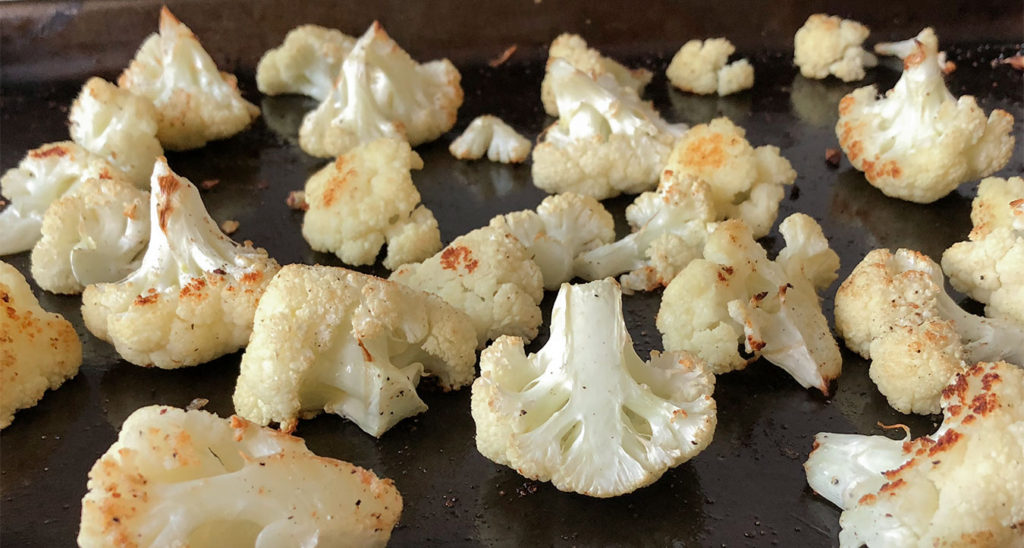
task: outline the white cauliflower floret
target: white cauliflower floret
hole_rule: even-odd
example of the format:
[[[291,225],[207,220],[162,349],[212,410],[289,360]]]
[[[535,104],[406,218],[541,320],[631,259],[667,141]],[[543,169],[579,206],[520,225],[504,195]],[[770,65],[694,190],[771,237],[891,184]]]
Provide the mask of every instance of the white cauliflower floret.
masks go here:
[[[656,322],[667,350],[691,351],[707,362],[717,374],[743,368],[750,362],[761,356],[785,370],[804,387],[813,387],[828,395],[830,381],[840,375],[842,362],[839,347],[832,336],[815,291],[834,281],[839,257],[829,248],[819,225],[809,217],[798,212],[783,221],[781,230],[790,251],[784,250],[775,261],[769,260],[764,249],[754,241],[749,228],[736,219],[720,223],[710,235],[703,251],[703,258],[692,261],[665,289]],[[746,356],[741,355],[736,348],[742,342]]]
[[[986,314],[991,317],[1002,318],[1024,326],[1024,178],[1012,177],[1008,179],[988,178],[982,181],[973,202],[971,218],[974,227],[969,235],[969,241],[958,242],[944,252],[941,264],[953,287],[986,305]]]
[[[69,130],[72,140],[91,152],[102,157],[126,173],[135,185],[148,190],[152,167],[157,158],[164,153],[157,136],[159,113],[150,100],[120,88],[98,77],[94,77],[87,81],[72,105],[69,116]]]
[[[595,497],[610,497],[628,493],[654,482],[668,469],[680,465],[700,453],[710,443],[716,426],[716,406],[713,399],[714,377],[701,361],[684,352],[651,353],[650,361],[643,361],[636,353],[623,319],[621,293],[613,279],[578,285],[563,284],[552,310],[550,339],[539,352],[526,356],[522,339],[503,336],[481,354],[481,374],[472,388],[472,413],[476,426],[476,445],[481,454],[499,464],[509,466],[527,478],[552,482],[556,488]]]
[[[419,203],[420,195],[413,183],[409,170],[423,168],[422,160],[405,141],[391,139],[378,139],[351,150],[310,177],[305,186],[305,198],[308,205],[302,227],[302,235],[314,250],[334,253],[345,263],[356,266],[374,263],[382,246],[387,242],[388,248],[383,263],[386,268],[393,269],[400,265],[425,259],[441,248],[440,233],[436,219],[431,211]]]
[[[82,362],[82,346],[74,327],[59,314],[46,312],[40,306],[25,278],[12,266],[0,261],[0,430],[10,425],[16,410],[32,407],[41,399],[47,389],[56,389],[66,380],[76,375]]]
[[[344,269],[321,266],[287,265],[271,281],[257,310],[252,338],[242,359],[233,401],[238,414],[261,425],[278,422],[282,430],[293,431],[299,418],[309,418],[323,411],[342,415],[370,434],[378,437],[402,419],[428,409],[415,391],[422,374],[434,375],[444,390],[457,389],[470,383],[474,376],[476,336],[468,317],[436,297],[395,283]]]
[[[259,108],[244,100],[238,90],[236,76],[218,71],[213,60],[189,28],[175,18],[167,8],[163,7],[160,14],[159,33],[150,35],[143,43],[130,65],[119,77],[117,85],[153,102],[159,114],[157,136],[164,147],[174,151],[203,147],[208,141],[228,138],[244,130],[259,114]]]
[[[345,59],[333,87],[317,108],[306,115],[298,132],[301,149],[312,156],[329,157],[340,155],[361,144],[383,137],[406,140],[413,146],[437,139],[454,125],[463,97],[458,70],[446,59],[420,64],[415,61],[389,37],[376,20],[356,43]]]
[[[9,169],[0,180],[0,193],[10,202],[0,214],[0,255],[7,255],[29,250],[40,238],[44,214],[49,206],[67,192],[88,179],[117,179],[130,183],[127,175],[104,159],[69,141],[46,144],[28,152],[16,168]]]
[[[862,44],[870,34],[870,30],[859,22],[819,13],[811,15],[796,33],[794,39],[794,61],[804,78],[823,79],[831,74],[845,82],[861,80],[865,77],[865,68],[877,66],[877,58],[862,48]]]
[[[52,204],[46,211],[42,225],[42,237],[33,248],[31,258],[32,276],[41,288],[55,293],[80,294],[87,284],[118,281],[137,269],[149,238],[150,224],[148,203],[149,194],[123,181],[115,180],[90,179]]]
[[[198,190],[191,182],[173,173],[162,156],[154,166],[150,204],[150,243],[137,270],[118,282],[88,285],[83,294],[82,316],[86,327],[100,339],[111,342],[122,357],[133,364],[170,369],[199,364],[245,347],[252,329],[253,318],[261,293],[279,266],[263,249],[254,249],[249,242],[240,246],[226,237],[206,211]]]
[[[1006,363],[978,363],[956,375],[942,393],[943,423],[934,434],[911,440],[894,440],[883,436],[819,433],[805,466],[808,485],[841,509],[839,542],[841,547],[902,547],[967,546],[1004,547],[1024,545],[1024,497],[1024,405],[1024,370]]]
[[[893,254],[886,249],[877,249],[870,252],[838,289],[835,300],[836,329],[848,348],[871,361],[869,375],[893,408],[904,413],[938,413],[941,392],[952,376],[961,370],[965,364],[1006,359],[1024,365],[1024,328],[1003,320],[978,317],[965,312],[944,292],[942,272],[938,264],[919,252],[902,249]]]
[[[555,58],[563,59],[579,70],[596,79],[607,73],[619,86],[631,89],[639,96],[643,94],[644,88],[654,76],[651,72],[643,68],[630,69],[612,59],[602,56],[598,50],[589,47],[580,35],[564,33],[554,39],[549,48],[549,56],[546,73],[541,86],[541,98],[546,114],[555,117],[559,116],[558,104],[551,83],[550,66]]]
[[[480,159],[486,154],[488,159],[493,162],[510,163],[521,163],[526,159],[530,152],[532,146],[529,140],[523,137],[501,119],[491,115],[483,115],[474,119],[460,136],[451,143],[449,150],[454,157],[460,159]]]
[[[723,96],[751,88],[754,82],[754,70],[747,59],[741,59],[728,64],[728,57],[735,52],[735,46],[724,37],[704,40],[692,40],[683,45],[673,57],[666,71],[666,75],[674,86],[684,91],[703,95],[716,93]]]
[[[205,411],[151,405],[135,411],[125,420],[117,440],[89,471],[88,491],[82,501],[81,525],[77,541],[81,547],[130,546],[189,546],[193,548],[308,546],[385,546],[403,508],[402,498],[390,479],[379,479],[373,472],[343,461],[313,455],[301,439],[254,425],[236,416],[225,420]]]
[[[420,263],[402,265],[391,274],[391,280],[437,295],[469,316],[476,331],[478,345],[481,349],[486,342],[502,335],[514,335],[530,340],[536,336],[541,319],[539,304],[543,297],[543,279],[540,269],[530,258],[530,254],[515,236],[493,227],[482,227],[457,238],[440,252]]]
[[[289,31],[282,45],[267,51],[258,62],[256,73],[256,80],[259,91],[265,95],[296,94],[305,95],[321,101],[328,96],[341,69],[342,63],[354,46],[356,39],[337,30],[315,25],[302,25]]]
[[[573,193],[565,193],[547,196],[536,209],[519,211],[496,216],[490,222],[490,226],[513,235],[524,245],[541,271],[545,289],[554,290],[577,275],[573,260],[580,254],[612,241],[615,235],[614,220],[611,214],[594,198]]]
[[[594,80],[564,60],[556,58],[549,63],[548,68],[552,89],[559,106],[560,119],[543,132],[533,152],[532,178],[536,186],[550,193],[574,192],[600,199],[610,198],[623,193],[636,193],[648,190],[656,184],[660,170],[669,154],[675,141],[686,130],[683,124],[667,124],[649,103],[642,102],[633,90],[620,86],[608,74]]]
[[[994,110],[987,119],[972,96],[953,97],[946,87],[937,58],[938,41],[932,29],[926,28],[915,39],[915,51],[904,59],[904,72],[897,85],[880,99],[874,85],[860,88],[841,99],[836,132],[841,146],[853,166],[864,173],[868,182],[889,196],[919,203],[930,203],[947,195],[962,183],[985,176],[1001,168],[1008,162],[1014,148],[1013,117],[1003,110]]]

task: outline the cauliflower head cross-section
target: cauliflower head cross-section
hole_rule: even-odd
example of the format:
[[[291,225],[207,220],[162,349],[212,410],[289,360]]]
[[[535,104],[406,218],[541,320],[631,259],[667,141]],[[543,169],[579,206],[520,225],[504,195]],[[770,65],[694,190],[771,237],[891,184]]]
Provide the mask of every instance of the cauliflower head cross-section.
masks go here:
[[[354,46],[356,39],[337,30],[315,25],[302,25],[289,31],[281,45],[266,52],[258,62],[256,73],[257,86],[260,92],[266,95],[293,94],[305,95],[322,101],[329,95],[340,72],[342,63]]]
[[[731,42],[724,38],[714,38],[705,40],[691,40],[682,46],[673,57],[666,71],[667,77],[674,86],[684,91],[704,95],[717,93],[720,97],[751,88],[754,82],[754,69],[747,59],[741,59],[728,64],[728,57],[735,52],[735,48]]]
[[[521,163],[527,158],[532,147],[531,143],[498,117],[491,115],[483,115],[474,119],[462,134],[451,143],[449,150],[454,157],[465,160],[482,158],[485,154],[490,161],[504,163]]]
[[[546,113],[554,117],[559,116],[558,104],[551,84],[550,66],[555,58],[563,59],[579,70],[596,79],[607,74],[620,86],[631,89],[638,95],[642,95],[645,87],[654,76],[651,72],[642,68],[630,69],[610,58],[603,56],[598,50],[589,47],[586,41],[579,35],[564,33],[554,39],[549,48],[549,58],[546,71],[541,87],[541,98]]]
[[[832,75],[846,82],[861,80],[865,77],[865,68],[877,66],[877,57],[863,49],[862,45],[870,33],[869,29],[856,21],[819,13],[811,15],[796,33],[794,39],[794,61],[804,78],[822,79]]]

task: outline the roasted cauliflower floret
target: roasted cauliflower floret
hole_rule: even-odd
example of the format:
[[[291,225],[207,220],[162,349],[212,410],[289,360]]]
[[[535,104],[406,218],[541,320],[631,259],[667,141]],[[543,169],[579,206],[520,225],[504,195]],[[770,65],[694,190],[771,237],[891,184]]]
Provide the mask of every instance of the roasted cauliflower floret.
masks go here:
[[[531,142],[518,133],[501,119],[491,115],[482,115],[473,120],[462,134],[451,143],[449,150],[454,157],[465,160],[473,160],[482,158],[485,154],[490,161],[505,163],[521,163],[527,158],[532,147]]]
[[[720,97],[751,88],[754,82],[754,69],[747,59],[741,59],[728,64],[728,57],[735,52],[735,46],[724,37],[704,40],[691,40],[682,46],[673,57],[666,71],[666,76],[675,87],[687,92],[704,95],[717,93]]]
[[[589,47],[580,35],[564,33],[554,39],[549,48],[548,69],[555,58],[563,59],[579,70],[596,79],[606,74],[613,78],[618,85],[634,90],[638,96],[642,95],[645,87],[654,76],[651,72],[643,68],[630,69],[612,59],[601,55],[599,51]],[[546,70],[541,88],[541,97],[546,113],[554,117],[559,117],[558,104],[552,89],[550,70]]]
[[[871,31],[859,22],[820,13],[811,15],[796,33],[794,39],[794,61],[804,78],[822,79],[832,75],[846,82],[861,80],[865,77],[865,68],[877,66],[877,57],[861,48]]]
[[[340,72],[342,63],[354,46],[356,39],[337,30],[315,25],[302,25],[289,31],[282,45],[267,51],[261,58],[257,66],[256,79],[259,91],[265,95],[296,94],[305,95],[321,101],[328,96]]]

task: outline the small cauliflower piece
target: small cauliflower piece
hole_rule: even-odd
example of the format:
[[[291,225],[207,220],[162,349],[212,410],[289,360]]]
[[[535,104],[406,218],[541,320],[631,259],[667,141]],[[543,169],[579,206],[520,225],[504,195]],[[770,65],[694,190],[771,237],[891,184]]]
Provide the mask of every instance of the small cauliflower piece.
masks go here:
[[[376,20],[356,42],[344,61],[333,87],[317,108],[306,115],[299,130],[299,143],[303,151],[316,157],[333,157],[345,153],[360,144],[384,137],[405,140],[413,146],[434,140],[452,128],[463,99],[460,74],[451,62],[445,59],[419,64],[391,39]]]
[[[47,389],[55,389],[76,375],[82,362],[82,349],[80,340],[73,326],[59,314],[46,312],[40,306],[25,278],[12,266],[0,260],[0,429],[10,426],[16,410],[32,407],[42,398]]]
[[[405,141],[383,138],[359,146],[336,159],[309,178],[306,183],[304,194],[307,207],[302,226],[302,235],[314,250],[334,253],[345,263],[356,266],[374,263],[382,246],[387,242],[388,248],[383,263],[386,268],[393,269],[400,265],[425,259],[441,248],[440,233],[434,214],[420,203],[420,195],[413,183],[410,170],[424,167],[421,159]]]
[[[173,173],[162,156],[154,166],[150,200],[150,243],[137,270],[118,282],[88,285],[83,294],[82,314],[85,325],[98,338],[112,343],[123,358],[136,365],[172,369],[204,363],[245,346],[251,333],[256,306],[266,285],[279,268],[263,249],[254,249],[249,241],[240,246],[224,235],[205,209],[198,190],[190,181]]]
[[[236,416],[225,420],[205,411],[151,405],[135,411],[125,420],[117,440],[89,471],[88,491],[83,499],[78,545],[84,547],[129,546],[188,546],[192,548],[307,546],[385,546],[403,508],[402,498],[391,480],[378,478],[373,472],[343,461],[314,455],[301,439],[255,425]]]
[[[290,30],[281,45],[266,52],[258,62],[256,73],[257,86],[260,92],[266,95],[295,94],[305,95],[321,101],[328,96],[341,69],[342,63],[354,46],[356,39],[337,30],[315,25],[303,25]]]
[[[220,72],[212,59],[189,28],[179,21],[165,6],[161,9],[158,34],[152,34],[145,40],[127,69],[119,77],[118,86],[152,101],[159,114],[157,138],[169,150],[184,150],[202,147],[209,141],[228,138],[244,130],[259,114],[259,108],[243,99],[237,85],[236,77],[228,73]]]
[[[741,59],[728,64],[728,57],[735,52],[735,48],[731,42],[724,38],[714,38],[705,40],[692,40],[683,45],[673,57],[666,71],[666,76],[675,87],[687,92],[704,95],[717,93],[720,97],[751,88],[754,82],[754,70],[747,59]]]
[[[563,59],[579,70],[596,79],[606,74],[613,78],[618,85],[635,91],[638,96],[642,95],[645,87],[651,80],[653,75],[650,71],[641,68],[631,69],[607,57],[601,55],[599,51],[589,47],[582,37],[575,34],[563,33],[554,39],[549,48],[549,58],[541,88],[541,99],[547,114],[554,117],[559,117],[558,103],[552,88],[550,66],[555,58]]]
[[[839,543],[841,547],[884,546],[930,547],[937,546],[971,546],[1006,547],[1024,545],[1024,498],[1024,406],[1024,370],[1004,362],[974,364],[956,375],[941,393],[942,425],[932,435],[899,441],[882,436],[820,433],[815,437],[814,448],[804,466],[810,487],[841,509]]]
[[[945,293],[941,268],[928,257],[915,251],[900,249],[894,255],[886,249],[876,249],[867,254],[838,289],[835,300],[835,319],[837,331],[851,350],[872,361],[868,374],[892,407],[901,412],[927,414],[939,412],[941,392],[953,375],[961,371],[966,363],[1007,359],[1015,363],[1024,363],[1024,328],[1003,320],[979,317],[966,313]]]
[[[469,316],[476,331],[479,348],[501,335],[512,335],[531,340],[536,336],[542,319],[539,304],[543,297],[543,279],[540,268],[531,260],[530,254],[515,236],[493,227],[482,227],[457,238],[440,252],[420,263],[402,265],[391,274],[390,280],[437,295]]]
[[[118,281],[137,269],[149,238],[150,224],[148,203],[149,194],[124,181],[116,180],[90,179],[66,194],[48,208],[43,218],[42,237],[32,249],[31,268],[33,278],[42,289],[61,294],[79,294],[89,284]]]
[[[819,13],[811,15],[796,33],[794,39],[794,61],[804,78],[823,79],[831,75],[845,82],[859,81],[865,77],[865,68],[877,66],[877,57],[863,49],[862,45],[871,32],[868,28],[856,21]]]
[[[649,103],[642,102],[634,90],[619,85],[608,75],[593,79],[564,60],[555,58],[548,65],[551,87],[559,106],[560,119],[542,133],[533,151],[532,179],[536,186],[550,193],[573,192],[601,199],[613,197],[623,193],[638,193],[653,188],[658,180],[658,175],[676,140],[686,129],[686,125],[666,123]]]
[[[796,213],[784,220],[780,228],[787,246],[775,261],[769,260],[764,249],[753,240],[750,229],[741,221],[731,220],[720,223],[710,235],[703,251],[703,258],[692,261],[665,289],[656,322],[667,350],[682,350],[692,352],[708,363],[716,374],[745,368],[748,363],[762,356],[788,373],[804,387],[813,387],[828,395],[830,381],[840,375],[842,362],[838,346],[831,334],[815,290],[821,290],[835,279],[839,258],[829,247],[819,225],[807,215]],[[736,348],[742,342],[746,356],[740,354]]]
[[[481,376],[473,383],[471,408],[476,427],[476,447],[487,459],[512,468],[527,478],[551,482],[558,489],[601,498],[622,495],[655,482],[667,469],[680,465],[700,453],[710,443],[716,426],[716,405],[712,398],[715,377],[700,360],[685,352],[652,353],[649,362],[637,356],[623,319],[620,290],[613,279],[578,285],[563,284],[552,309],[550,339],[539,352],[526,356],[521,338],[503,336],[481,353]]]
[[[452,142],[449,148],[450,153],[456,158],[464,160],[474,160],[482,158],[486,154],[489,161],[504,163],[521,163],[527,158],[532,147],[531,143],[498,117],[490,115],[483,115],[474,119],[460,136]]]
[[[288,265],[270,282],[257,310],[252,338],[244,354],[233,399],[237,414],[262,425],[277,421],[283,431],[293,431],[299,418],[310,418],[324,410],[348,418],[366,432],[378,437],[402,419],[428,409],[415,392],[422,374],[434,375],[442,389],[453,390],[469,384],[474,376],[476,337],[469,318],[437,297],[392,282],[340,268],[320,266]]]
[[[973,97],[966,95],[957,99],[947,90],[937,58],[938,39],[932,29],[926,27],[915,39],[915,49],[904,61],[904,73],[894,88],[879,99],[875,85],[862,87],[845,96],[840,103],[836,132],[840,145],[853,166],[864,173],[867,181],[888,196],[919,203],[931,203],[947,195],[964,182],[984,177],[1007,164],[1014,148],[1013,117],[1004,110],[995,109],[987,119]]]

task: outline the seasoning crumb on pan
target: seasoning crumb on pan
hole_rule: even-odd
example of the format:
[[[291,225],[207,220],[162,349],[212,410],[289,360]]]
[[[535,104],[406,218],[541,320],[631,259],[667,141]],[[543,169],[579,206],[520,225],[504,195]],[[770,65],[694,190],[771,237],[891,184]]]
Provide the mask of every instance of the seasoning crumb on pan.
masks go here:
[[[1024,70],[1024,55],[1018,54],[1011,57],[1004,58],[993,62],[993,66],[998,63],[1008,65],[1017,70]]]
[[[305,191],[291,191],[286,199],[286,203],[289,208],[294,210],[307,211],[309,207],[305,195]]]
[[[837,168],[840,163],[841,155],[839,150],[835,148],[828,148],[825,152],[825,160],[828,166],[832,168]]]
[[[221,223],[221,229],[224,233],[228,235],[232,234],[237,231],[240,225],[239,221],[233,220],[227,220]]]
[[[200,410],[204,408],[209,402],[209,400],[205,398],[195,398],[187,405],[186,409],[191,411],[192,410]]]
[[[516,52],[517,48],[517,44],[513,44],[507,48],[497,57],[489,61],[488,64],[490,67],[495,68],[503,64]]]
[[[200,187],[204,190],[209,190],[216,186],[220,183],[220,179],[208,179],[200,182]]]

